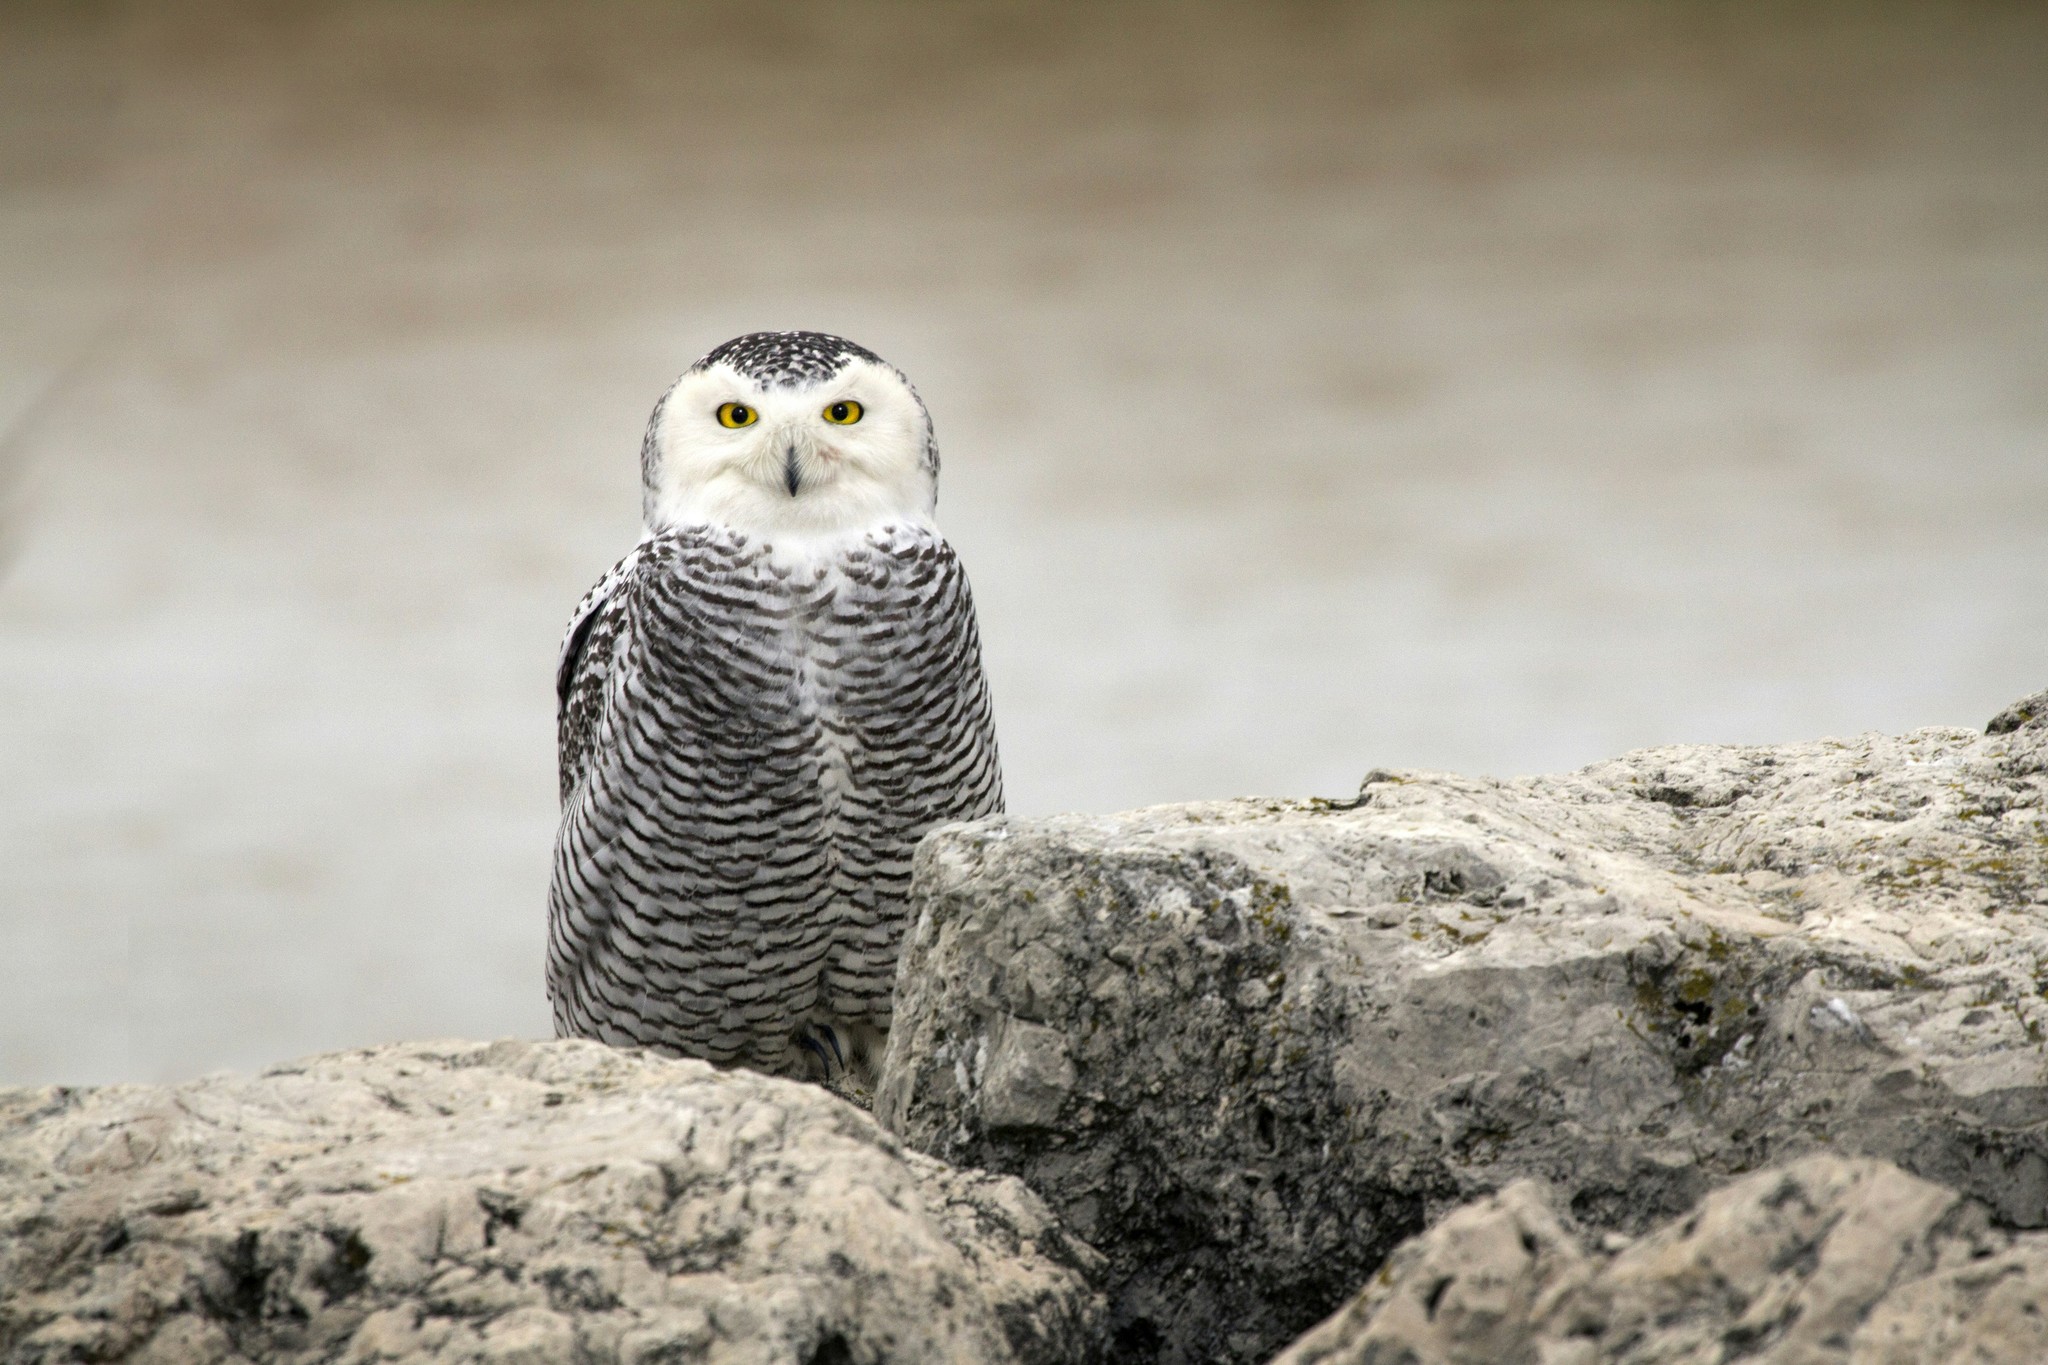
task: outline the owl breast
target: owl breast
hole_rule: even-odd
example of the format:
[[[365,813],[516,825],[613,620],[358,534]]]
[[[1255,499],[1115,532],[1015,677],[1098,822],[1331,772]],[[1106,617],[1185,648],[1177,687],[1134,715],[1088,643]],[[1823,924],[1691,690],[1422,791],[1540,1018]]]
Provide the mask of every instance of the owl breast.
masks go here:
[[[868,1043],[885,1033],[914,845],[933,826],[1001,811],[1000,773],[967,580],[950,548],[930,529],[893,527],[859,536],[821,554],[788,554],[734,533],[697,527],[646,540],[587,602],[561,676],[564,810],[550,902],[549,985],[559,1031],[787,1074],[809,1074],[819,1054],[803,1042],[820,1024]]]

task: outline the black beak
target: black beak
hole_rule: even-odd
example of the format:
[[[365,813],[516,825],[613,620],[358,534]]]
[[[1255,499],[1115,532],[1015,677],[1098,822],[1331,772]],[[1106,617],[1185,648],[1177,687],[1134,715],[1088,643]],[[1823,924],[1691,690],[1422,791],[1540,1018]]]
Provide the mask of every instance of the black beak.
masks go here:
[[[785,483],[792,497],[798,494],[800,486],[800,478],[796,451],[793,445],[786,449],[784,473]]]

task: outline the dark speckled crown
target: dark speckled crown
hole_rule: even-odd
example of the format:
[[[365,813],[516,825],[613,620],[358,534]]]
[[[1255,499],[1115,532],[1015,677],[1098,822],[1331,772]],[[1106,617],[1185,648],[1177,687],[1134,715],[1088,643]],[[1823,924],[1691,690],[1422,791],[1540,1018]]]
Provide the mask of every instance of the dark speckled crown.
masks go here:
[[[700,359],[691,370],[700,371],[722,362],[764,385],[787,387],[829,379],[854,358],[885,365],[874,353],[834,335],[804,331],[750,333],[725,342]]]

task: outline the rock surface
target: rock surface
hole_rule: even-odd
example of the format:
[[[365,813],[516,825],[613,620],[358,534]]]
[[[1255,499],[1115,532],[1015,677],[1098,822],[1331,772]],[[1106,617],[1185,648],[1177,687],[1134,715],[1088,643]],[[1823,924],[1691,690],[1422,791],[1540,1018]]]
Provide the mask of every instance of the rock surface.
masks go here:
[[[1366,1290],[1277,1358],[1273,1365],[1366,1365],[1400,1360],[1419,1365],[1659,1365],[1739,1359],[1759,1365],[1938,1365],[2038,1365],[2048,1354],[2048,1234],[2006,1234],[1991,1227],[1984,1207],[1880,1161],[1817,1155],[1746,1177],[1706,1197],[1693,1211],[1610,1255],[1582,1244],[1539,1184],[1525,1181],[1457,1211],[1397,1250]]]
[[[1376,771],[1353,802],[1240,801],[1092,817],[989,821],[938,832],[921,846],[892,1036],[877,1113],[913,1146],[953,1162],[1020,1174],[1107,1257],[1116,1358],[1259,1361],[1340,1304],[1399,1242],[1454,1206],[1534,1175],[1588,1228],[1640,1234],[1737,1175],[1820,1149],[1882,1157],[1981,1201],[2004,1226],[2048,1225],[2048,708],[2021,703],[1984,734],[1946,729],[1775,747],[1698,747],[1640,752],[1569,775],[1504,781]]]
[[[834,1365],[889,1360],[1066,1362],[1090,1355],[1101,1311],[1085,1280],[1097,1257],[1058,1230],[1037,1198],[1013,1179],[951,1169],[902,1148],[866,1115],[814,1087],[570,1042],[398,1046],[321,1057],[251,1078],[222,1076],[183,1086],[0,1091],[0,1357],[9,1362],[489,1362],[512,1365],[718,1361]]]

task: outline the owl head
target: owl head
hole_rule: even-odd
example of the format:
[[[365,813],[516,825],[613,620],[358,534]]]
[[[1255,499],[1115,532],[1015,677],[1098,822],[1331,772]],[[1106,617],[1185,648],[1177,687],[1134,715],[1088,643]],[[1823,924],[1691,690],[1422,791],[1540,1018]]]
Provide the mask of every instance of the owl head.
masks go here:
[[[902,372],[853,342],[819,332],[749,333],[718,346],[683,374],[655,406],[642,446],[643,512],[650,532],[706,523],[764,536],[856,530],[885,522],[929,519],[935,505],[938,455],[928,412]]]

